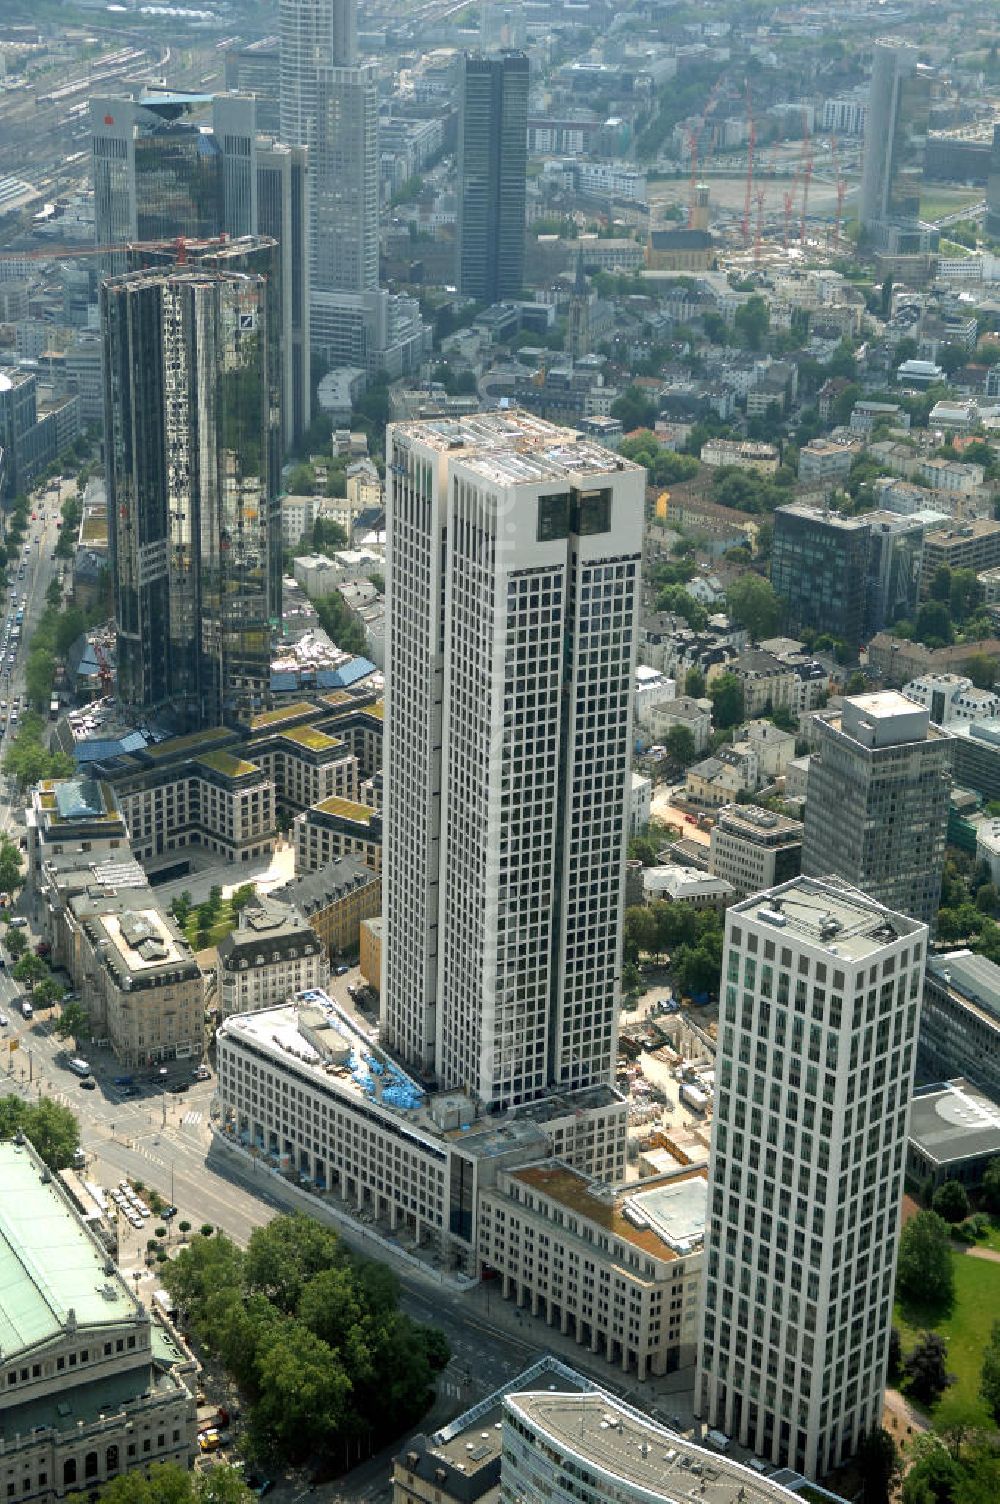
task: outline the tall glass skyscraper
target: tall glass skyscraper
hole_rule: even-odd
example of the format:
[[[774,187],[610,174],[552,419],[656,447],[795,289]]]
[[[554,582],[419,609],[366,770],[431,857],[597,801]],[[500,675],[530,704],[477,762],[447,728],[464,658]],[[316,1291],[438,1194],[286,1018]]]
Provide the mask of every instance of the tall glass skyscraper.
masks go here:
[[[282,435],[286,448],[307,428],[310,418],[308,218],[309,211],[308,152],[300,146],[286,147],[256,132],[256,102],[251,96],[162,93],[145,94],[140,98],[101,96],[91,99],[92,160],[95,195],[95,229],[97,244],[123,247],[104,256],[104,270],[118,275],[130,265],[124,247],[128,242],[261,235],[275,238],[281,246],[277,272],[282,289],[271,339],[282,347]]]
[[[458,285],[462,293],[486,304],[520,296],[523,282],[527,153],[528,61],[524,53],[510,51],[494,57],[466,56],[461,85],[458,143]]]
[[[862,231],[885,248],[901,252],[915,248],[911,243],[919,223],[919,204],[931,98],[931,71],[918,63],[918,48],[897,38],[881,38],[875,45],[866,125],[860,213]]]
[[[118,640],[119,694],[131,710],[169,714],[185,729],[242,721],[269,701],[271,623],[280,616],[280,522],[277,509],[279,397],[271,301],[276,278],[245,268],[250,257],[274,270],[277,246],[260,238],[214,257],[214,264],[151,268],[108,279],[101,285],[109,535]]]

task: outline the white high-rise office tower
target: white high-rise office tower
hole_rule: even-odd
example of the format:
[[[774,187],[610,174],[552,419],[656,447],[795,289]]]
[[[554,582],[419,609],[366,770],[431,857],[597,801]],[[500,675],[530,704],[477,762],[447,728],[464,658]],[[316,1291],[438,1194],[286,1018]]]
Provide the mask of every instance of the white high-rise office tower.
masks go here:
[[[908,1122],[927,940],[926,925],[888,910],[842,882],[800,877],[730,908],[726,919],[702,1317],[695,1396],[695,1413],[765,1458],[817,1478],[853,1454],[863,1433],[881,1424]]]
[[[380,370],[394,378],[418,368],[431,344],[415,299],[392,295],[379,287],[379,181],[378,102],[375,65],[357,60],[356,0],[280,0],[279,6],[281,139],[308,146],[311,189],[310,220],[310,335],[314,352],[331,366],[357,366],[373,375]]]
[[[387,437],[388,490],[384,1009],[386,1041],[408,1061],[434,1075],[443,1088],[468,1091],[481,1103],[498,1110],[542,1096],[550,1087],[576,1088],[612,1081],[616,1048],[635,648],[645,472],[578,435],[519,412],[391,426]]]
[[[309,146],[313,187],[311,211],[311,273],[313,293],[330,292],[363,293],[378,285],[378,104],[374,64],[358,62],[356,42],[356,0],[281,0],[279,11],[282,139]]]

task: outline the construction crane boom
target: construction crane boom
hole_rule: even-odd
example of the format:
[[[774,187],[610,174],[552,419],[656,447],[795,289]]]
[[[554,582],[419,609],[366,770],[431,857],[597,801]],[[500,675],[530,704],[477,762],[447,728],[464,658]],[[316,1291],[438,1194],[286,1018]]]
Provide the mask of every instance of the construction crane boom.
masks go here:
[[[748,80],[746,90],[748,124],[747,169],[743,214],[741,226],[744,249],[749,245],[750,235],[750,215],[753,192],[754,151],[756,139],[756,129],[753,115],[750,85]]]
[[[139,240],[110,244],[89,244],[81,246],[35,248],[30,250],[0,252],[0,261],[23,260],[60,260],[120,253],[132,250],[173,250],[176,254],[178,265],[185,265],[188,251],[229,244],[231,239],[225,232],[218,236],[201,239],[197,239],[181,236],[159,240]]]
[[[810,182],[813,170],[813,150],[807,111],[803,108],[803,153],[804,157],[802,197],[800,227],[800,246],[805,247],[806,229],[806,220]]]

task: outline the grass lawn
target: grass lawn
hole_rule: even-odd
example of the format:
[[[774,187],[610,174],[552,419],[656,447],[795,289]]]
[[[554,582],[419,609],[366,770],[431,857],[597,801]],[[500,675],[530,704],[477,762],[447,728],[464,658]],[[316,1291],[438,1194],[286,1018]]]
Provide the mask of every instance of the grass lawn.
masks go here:
[[[198,933],[197,911],[193,908],[183,928],[185,935],[193,949],[197,950],[214,946],[237,925],[237,915],[233,912],[230,900],[224,898],[221,902],[218,916],[208,933],[208,939],[203,944],[199,942]]]
[[[982,190],[972,190],[960,188],[935,187],[931,189],[926,189],[921,193],[920,208],[921,218],[933,221],[952,213],[958,212],[981,201],[983,197]]]
[[[905,1354],[912,1348],[921,1332],[929,1328],[937,1331],[947,1340],[947,1367],[956,1377],[956,1384],[945,1393],[959,1397],[969,1405],[980,1409],[983,1425],[989,1424],[989,1416],[978,1394],[982,1354],[993,1322],[1000,1319],[1000,1264],[954,1253],[955,1303],[950,1315],[938,1319],[917,1308],[897,1304],[894,1319],[900,1330]]]

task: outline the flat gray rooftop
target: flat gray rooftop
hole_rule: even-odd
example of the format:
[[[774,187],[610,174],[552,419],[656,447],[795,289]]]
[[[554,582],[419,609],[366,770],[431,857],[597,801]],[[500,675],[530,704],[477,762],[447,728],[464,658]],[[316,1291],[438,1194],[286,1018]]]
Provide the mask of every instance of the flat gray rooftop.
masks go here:
[[[1000,1106],[964,1079],[960,1079],[919,1088],[912,1097],[909,1136],[910,1142],[931,1161],[943,1164],[1000,1153]]]
[[[782,1504],[790,1504],[800,1496],[736,1462],[683,1439],[600,1390],[569,1395],[549,1392],[515,1393],[507,1399],[506,1408],[548,1434],[557,1450],[580,1457],[596,1475],[608,1478],[607,1498],[615,1497],[615,1481],[620,1479],[627,1489],[640,1489],[666,1504]]]
[[[1000,1020],[1000,966],[985,957],[963,950],[956,952],[929,956],[927,966],[928,973],[941,985],[949,988],[963,998],[975,1004]]]
[[[898,939],[925,932],[925,927],[918,921],[891,911],[835,878],[816,879],[802,876],[793,879],[780,887],[755,896],[729,910],[731,917],[754,920],[761,928],[774,932],[776,938],[785,933],[792,940],[826,950],[832,957],[854,963],[878,953]]]

